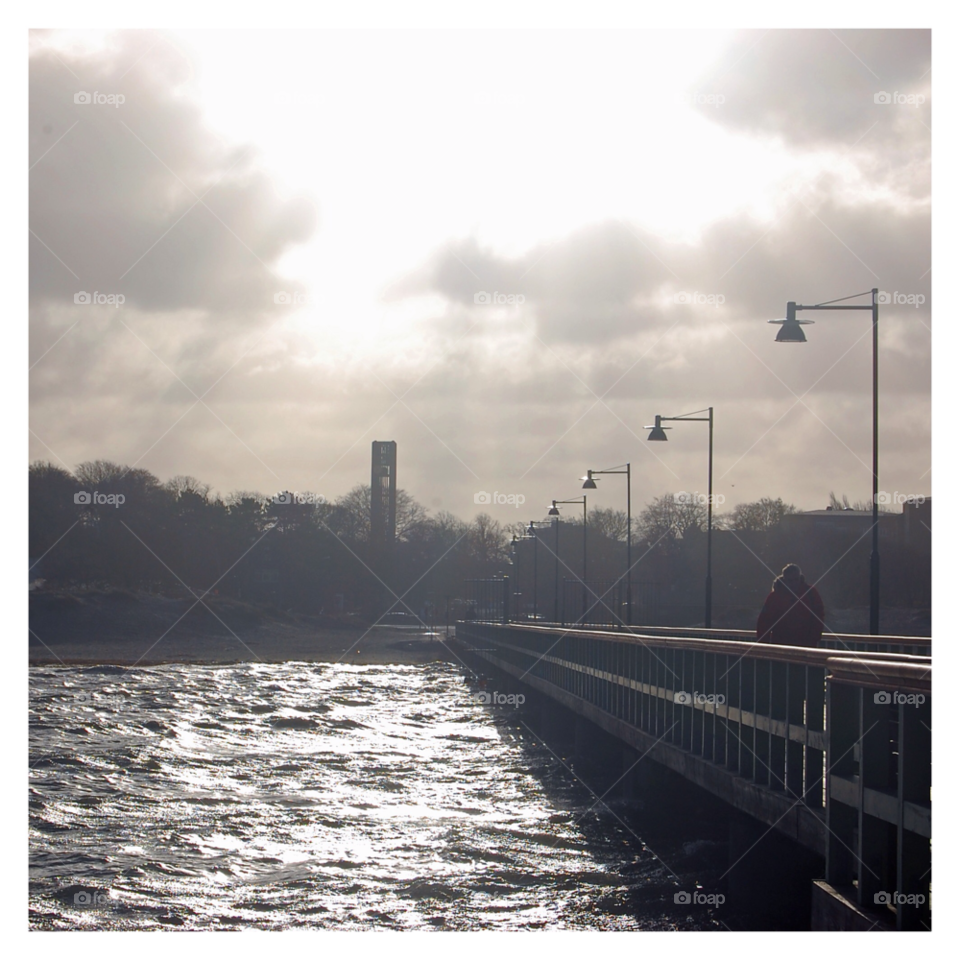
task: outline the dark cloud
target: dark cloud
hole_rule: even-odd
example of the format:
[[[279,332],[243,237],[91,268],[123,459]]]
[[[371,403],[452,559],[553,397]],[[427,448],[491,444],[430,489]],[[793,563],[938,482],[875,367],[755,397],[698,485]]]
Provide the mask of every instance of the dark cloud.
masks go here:
[[[30,292],[33,305],[52,302],[72,305],[77,291],[123,294],[128,306],[154,312],[188,309],[206,312],[210,319],[234,325],[252,324],[272,310],[274,292],[287,288],[274,274],[273,265],[285,250],[309,236],[314,219],[311,207],[301,199],[281,203],[249,148],[225,145],[204,126],[199,109],[183,90],[192,76],[190,61],[166,40],[152,34],[134,33],[119,36],[108,49],[88,55],[38,47],[30,58]],[[74,101],[81,94],[124,100],[121,104]]]
[[[722,105],[704,104],[700,109],[712,121],[753,136],[778,136],[795,149],[807,151],[824,148],[839,151],[860,164],[873,181],[925,196],[929,188],[931,104],[931,30],[790,30],[746,31],[737,36],[719,62],[693,86],[692,96],[699,92],[724,98]]]

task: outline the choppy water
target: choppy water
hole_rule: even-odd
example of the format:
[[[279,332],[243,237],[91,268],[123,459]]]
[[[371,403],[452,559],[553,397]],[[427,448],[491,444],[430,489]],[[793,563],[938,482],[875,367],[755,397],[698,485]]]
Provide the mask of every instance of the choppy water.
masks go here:
[[[677,882],[618,815],[596,799],[507,707],[483,706],[455,666],[354,666],[292,663],[218,666],[174,665],[146,668],[31,668],[31,926],[50,929],[263,928],[319,927],[347,929],[690,929],[717,926],[708,916],[686,917],[672,905]]]

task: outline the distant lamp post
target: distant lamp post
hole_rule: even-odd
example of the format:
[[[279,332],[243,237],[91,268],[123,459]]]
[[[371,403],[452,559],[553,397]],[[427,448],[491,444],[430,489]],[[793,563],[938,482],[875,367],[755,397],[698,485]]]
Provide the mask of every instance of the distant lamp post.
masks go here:
[[[654,425],[649,425],[644,429],[651,429],[647,441],[664,441],[668,439],[665,432],[666,428],[662,427],[663,421],[678,421],[707,422],[709,426],[708,461],[708,494],[707,563],[705,583],[705,628],[711,628],[712,624],[712,513],[713,499],[712,495],[713,461],[714,407],[674,417],[667,417],[656,415]],[[707,412],[707,417],[697,416]]]
[[[801,327],[814,321],[797,319],[796,312],[815,310],[872,310],[872,338],[873,418],[872,430],[873,450],[872,473],[873,477],[872,536],[872,549],[870,559],[870,635],[879,635],[880,579],[878,501],[879,486],[878,481],[878,324],[879,314],[878,287],[866,292],[812,305],[803,305],[792,301],[787,302],[787,318],[767,321],[781,326],[776,338],[776,342],[806,342],[806,337]],[[842,302],[867,295],[871,296],[871,304],[850,305]]]
[[[538,620],[538,539],[536,530],[537,526],[542,525],[545,521],[536,521],[530,520],[524,539],[532,539],[534,542],[534,558],[533,605],[533,619]]]
[[[521,617],[521,584],[520,575],[519,552],[517,546],[518,542],[518,538],[515,533],[512,537],[510,546],[511,558],[511,563],[513,567],[516,581],[515,586],[515,593],[516,599],[515,603],[517,616],[518,621]]]
[[[558,622],[558,605],[560,580],[559,575],[559,522],[560,512],[557,504],[583,504],[583,543],[582,552],[583,610],[585,614],[586,604],[587,556],[587,498],[585,494],[580,497],[563,500],[552,500],[552,505],[547,514],[555,519],[555,586],[554,622]]]
[[[582,489],[589,490],[597,489],[595,479],[598,475],[620,474],[626,476],[627,488],[627,561],[625,580],[627,595],[627,611],[626,622],[629,626],[632,622],[632,597],[631,588],[632,566],[632,554],[631,497],[631,466],[629,462],[624,465],[606,470],[588,470],[586,476],[582,477],[583,482]]]

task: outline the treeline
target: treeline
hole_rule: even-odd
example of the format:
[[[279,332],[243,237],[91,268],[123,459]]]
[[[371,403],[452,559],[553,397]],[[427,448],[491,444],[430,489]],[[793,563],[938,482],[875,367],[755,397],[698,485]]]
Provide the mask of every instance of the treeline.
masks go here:
[[[219,594],[304,612],[375,611],[409,590],[406,601],[414,610],[464,594],[464,581],[510,574],[513,537],[524,538],[527,521],[503,524],[483,512],[468,523],[444,510],[432,515],[405,491],[398,491],[397,540],[391,557],[379,556],[370,541],[370,489],[360,484],[331,503],[305,492],[284,491],[272,496],[240,490],[222,498],[196,478],[181,475],[163,482],[146,470],[100,460],[83,463],[72,473],[50,463],[38,462],[30,466],[29,489],[31,579],[55,587],[90,585],[165,593],[214,590]],[[653,501],[633,520],[632,537],[646,569],[657,569],[663,577],[683,576],[681,541],[706,525],[706,505],[666,495]],[[620,576],[627,526],[624,511],[594,508],[588,517],[592,577]],[[779,500],[765,499],[714,518],[716,526],[740,530],[766,530],[793,508]],[[567,560],[576,567],[577,538],[571,536]],[[563,525],[578,523],[577,511],[572,510]]]

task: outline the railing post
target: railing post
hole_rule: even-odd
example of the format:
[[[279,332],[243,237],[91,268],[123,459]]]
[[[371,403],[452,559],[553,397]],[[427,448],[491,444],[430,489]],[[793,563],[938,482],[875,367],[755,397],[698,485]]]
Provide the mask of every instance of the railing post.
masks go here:
[[[851,887],[857,874],[856,833],[857,835],[857,809],[834,798],[833,778],[854,781],[858,767],[855,752],[859,736],[859,688],[835,683],[828,683],[827,688],[827,726],[828,734],[826,780],[826,881],[843,889]]]
[[[929,929],[931,880],[930,871],[930,843],[928,839],[905,829],[904,820],[906,802],[926,806],[930,803],[931,771],[931,707],[929,700],[919,705],[899,704],[898,781],[898,802],[897,847],[899,852],[897,868],[897,891],[907,896],[922,896],[924,900],[921,906],[897,904],[898,929],[907,930]]]
[[[866,812],[864,800],[865,790],[869,788],[886,791],[889,786],[887,759],[890,753],[889,705],[877,702],[873,691],[860,686],[858,690],[860,702],[859,774],[857,780],[859,793],[858,846],[858,901],[861,906],[873,908],[875,894],[885,890],[884,875],[893,879],[895,872],[887,861],[887,850],[889,825]]]

